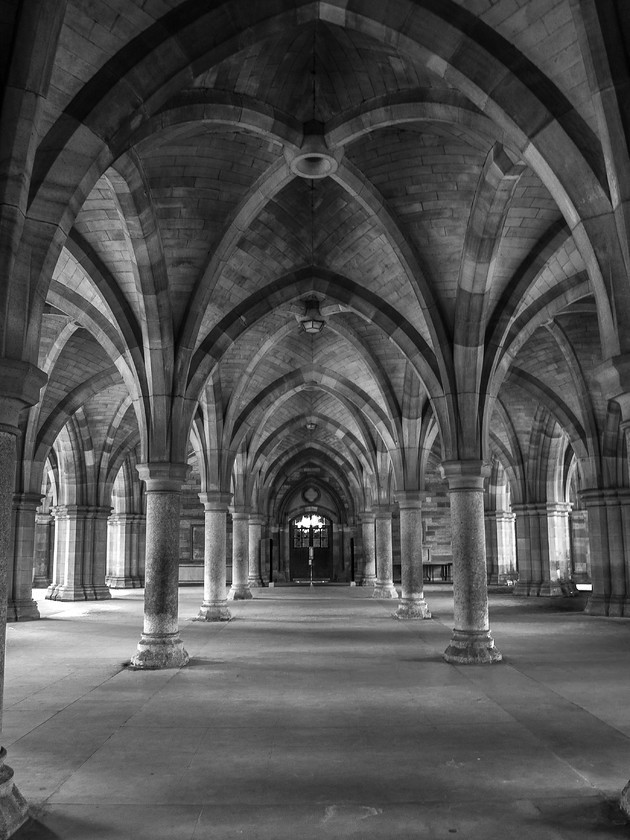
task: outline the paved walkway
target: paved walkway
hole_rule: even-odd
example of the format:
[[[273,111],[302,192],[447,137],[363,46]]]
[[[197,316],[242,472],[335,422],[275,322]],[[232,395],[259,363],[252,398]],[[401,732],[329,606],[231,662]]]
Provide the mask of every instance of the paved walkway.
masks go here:
[[[612,803],[630,774],[630,621],[584,617],[576,600],[527,600],[491,595],[492,632],[506,662],[492,667],[449,666],[440,659],[452,627],[452,595],[447,586],[431,587],[426,594],[435,619],[414,623],[391,620],[392,603],[369,599],[362,588],[318,587],[264,589],[254,601],[232,604],[234,620],[225,625],[191,622],[202,599],[199,587],[180,590],[180,626],[192,663],[182,671],[130,672],[125,666],[135,648],[141,626],[142,592],[120,592],[111,602],[60,604],[39,600],[44,621],[9,625],[3,742],[18,785],[31,804],[35,820],[17,833],[18,840],[233,840],[309,840],[313,838],[506,840],[587,840],[630,836],[630,828]]]

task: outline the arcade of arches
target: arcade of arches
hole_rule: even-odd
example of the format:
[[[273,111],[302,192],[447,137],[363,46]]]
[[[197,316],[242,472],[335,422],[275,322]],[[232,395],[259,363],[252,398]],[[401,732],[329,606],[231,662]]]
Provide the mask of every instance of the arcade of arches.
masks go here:
[[[571,595],[577,586],[590,587],[587,614],[630,618],[630,489],[626,432],[630,425],[630,95],[630,19],[624,0],[256,0],[45,0],[0,0],[2,97],[0,152],[1,272],[0,345],[0,548],[9,622],[38,619],[33,584],[58,601],[106,599],[118,588],[144,587],[144,622],[132,663],[138,668],[179,667],[188,659],[178,628],[177,585],[203,582],[199,620],[227,620],[232,600],[255,598],[257,588],[314,577],[364,587],[365,597],[396,598],[399,619],[430,619],[427,580],[452,580],[456,625],[445,658],[455,663],[492,663],[502,657],[488,622],[488,586],[504,586],[518,596]]]

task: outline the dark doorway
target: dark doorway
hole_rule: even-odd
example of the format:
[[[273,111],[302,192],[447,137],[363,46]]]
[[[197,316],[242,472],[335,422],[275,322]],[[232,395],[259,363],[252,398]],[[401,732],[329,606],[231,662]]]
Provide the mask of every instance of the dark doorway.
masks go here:
[[[314,514],[305,516],[292,520],[291,527],[290,573],[292,581],[309,581],[311,577],[315,581],[329,581],[332,577],[333,559],[332,555],[331,522],[326,518]]]

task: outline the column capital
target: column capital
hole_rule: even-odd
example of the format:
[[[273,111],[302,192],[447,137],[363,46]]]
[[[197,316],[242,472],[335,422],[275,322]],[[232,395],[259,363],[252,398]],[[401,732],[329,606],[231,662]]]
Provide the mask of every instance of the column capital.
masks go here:
[[[608,359],[595,369],[595,376],[606,399],[615,401],[620,405],[623,421],[630,421],[630,354],[623,354]]]
[[[38,493],[18,493],[13,496],[13,507],[17,510],[34,510],[38,508],[46,497]]]
[[[547,502],[546,507],[547,514],[555,514],[568,515],[572,509],[572,504],[569,502],[559,502],[556,501],[552,502]]]
[[[241,520],[245,519],[249,519],[250,513],[250,506],[236,504],[231,506],[230,512],[233,520],[236,519]]]
[[[427,495],[425,491],[417,490],[403,490],[399,491],[396,491],[394,495],[400,509],[421,509],[422,502],[425,501]]]
[[[249,521],[250,525],[258,526],[263,527],[267,522],[267,517],[263,514],[255,512],[251,512],[249,516]]]
[[[512,509],[515,515],[525,516],[546,515],[548,511],[548,506],[546,502],[531,502],[527,503],[516,503],[512,504]]]
[[[365,525],[374,524],[375,516],[374,511],[370,510],[366,510],[359,513],[359,519],[361,524],[367,524]]]
[[[449,482],[449,491],[453,492],[462,491],[483,491],[485,479],[490,475],[491,465],[487,462],[482,460],[472,459],[471,460],[443,461],[440,467],[444,478]]]
[[[19,414],[24,408],[34,405],[39,401],[41,388],[46,384],[48,378],[45,373],[33,365],[24,361],[5,358],[0,358],[0,430],[14,434],[18,434],[18,426]]]
[[[391,519],[392,514],[396,509],[395,505],[385,504],[380,505],[375,505],[373,508],[373,512],[376,519]]]
[[[233,494],[227,492],[217,491],[208,491],[197,494],[206,511],[210,511],[227,512],[232,499]]]
[[[145,482],[146,488],[146,492],[180,492],[182,484],[186,477],[190,468],[188,464],[181,463],[159,462],[149,462],[142,464],[137,464],[136,466],[140,479]]]

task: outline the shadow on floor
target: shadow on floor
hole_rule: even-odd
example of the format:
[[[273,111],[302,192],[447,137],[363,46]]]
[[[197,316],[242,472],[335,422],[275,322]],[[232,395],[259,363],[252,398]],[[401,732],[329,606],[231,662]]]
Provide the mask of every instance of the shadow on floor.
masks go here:
[[[14,840],[61,840],[60,835],[56,834],[37,820],[33,818],[29,818],[25,824],[13,835]]]

